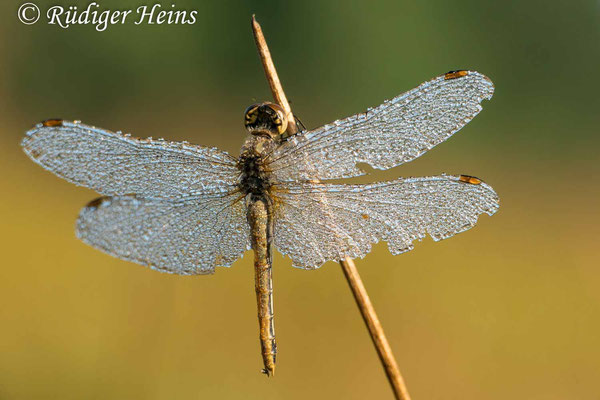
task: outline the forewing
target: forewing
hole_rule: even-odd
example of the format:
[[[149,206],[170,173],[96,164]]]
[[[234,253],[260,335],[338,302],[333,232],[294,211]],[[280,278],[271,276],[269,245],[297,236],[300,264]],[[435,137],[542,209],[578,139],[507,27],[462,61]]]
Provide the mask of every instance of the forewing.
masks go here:
[[[27,133],[22,142],[25,152],[37,163],[59,176],[71,182],[94,189],[102,194],[109,195],[135,194],[142,197],[173,198],[215,191],[228,191],[235,185],[238,174],[234,159],[226,153],[217,149],[161,140],[140,139],[75,122],[57,120],[40,124]]]
[[[445,140],[460,129],[481,111],[482,99],[490,99],[494,90],[493,83],[486,76],[474,71],[458,71],[440,76],[363,113],[339,120],[311,131],[291,137],[273,152],[270,158],[270,167],[278,181],[345,178],[362,175],[362,171],[357,167],[357,163],[367,163],[377,169],[388,169],[414,159]]]
[[[381,240],[387,241],[391,254],[398,254],[411,250],[415,239],[421,239],[428,234],[436,241],[466,230],[474,226],[480,213],[492,215],[498,209],[499,201],[493,189],[476,178],[464,176],[441,176],[400,179],[395,181],[361,185],[340,185],[317,183],[287,183],[276,186],[276,204],[274,234],[276,247],[291,258],[294,266],[306,269],[315,269],[328,260],[339,261],[346,257],[361,258],[370,251],[371,245]]]
[[[144,199],[133,196],[111,197],[103,197],[93,201],[81,211],[77,224],[77,236],[88,244],[116,257],[141,264],[160,271],[184,275],[213,273],[215,266],[229,266],[249,248],[249,230],[246,221],[244,204],[239,199],[240,193],[194,196],[174,201],[159,199]]]

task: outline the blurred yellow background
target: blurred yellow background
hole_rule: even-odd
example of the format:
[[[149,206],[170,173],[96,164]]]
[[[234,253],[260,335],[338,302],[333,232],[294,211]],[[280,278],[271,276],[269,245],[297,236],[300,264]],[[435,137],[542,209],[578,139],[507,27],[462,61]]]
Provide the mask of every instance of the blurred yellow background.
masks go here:
[[[477,118],[450,140],[408,165],[371,175],[372,180],[445,173],[478,175],[500,194],[501,208],[494,217],[482,217],[474,229],[437,244],[427,238],[409,253],[394,258],[383,243],[357,265],[377,309],[413,399],[600,399],[600,364],[599,171],[598,161],[600,4],[596,1],[438,1],[341,2],[317,0],[293,3],[229,1],[179,1],[160,4],[199,12],[196,25],[117,25],[99,33],[91,26],[74,26],[66,30],[43,22],[26,27],[15,16],[22,2],[10,1],[0,4],[0,119],[0,198],[2,254],[0,272],[0,399],[208,399],[391,398],[391,392],[339,265],[330,262],[317,271],[296,270],[280,255],[274,260],[275,308],[279,353],[276,377],[262,377],[251,254],[212,276],[184,277],[162,274],[106,255],[76,240],[73,226],[80,208],[97,194],[56,178],[29,160],[18,145],[26,129],[46,118],[76,119],[105,128],[219,147],[237,155],[244,138],[242,115],[247,104],[271,98],[251,35],[250,16],[255,13],[264,30],[284,86],[296,113],[309,128],[364,110],[449,70],[468,68],[487,74],[496,84],[496,94]],[[99,1],[103,9],[126,9],[153,2]],[[86,6],[87,1],[37,1],[42,11],[55,4]]]

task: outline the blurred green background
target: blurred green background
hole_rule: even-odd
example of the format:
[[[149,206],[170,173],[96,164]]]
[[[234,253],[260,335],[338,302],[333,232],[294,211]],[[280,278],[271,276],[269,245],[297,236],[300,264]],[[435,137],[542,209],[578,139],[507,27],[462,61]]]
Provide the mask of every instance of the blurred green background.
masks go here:
[[[370,177],[374,180],[403,176],[460,173],[479,176],[494,187],[501,197],[501,210],[493,217],[482,217],[476,228],[438,244],[427,238],[409,253],[394,258],[383,243],[357,265],[377,309],[413,399],[600,399],[600,311],[598,117],[600,49],[599,1],[435,1],[341,2],[317,0],[292,3],[228,1],[174,1],[178,9],[198,10],[196,25],[115,25],[100,33],[89,25],[62,29],[42,21],[28,27],[17,20],[18,1],[0,4],[0,118],[0,198],[2,254],[0,272],[0,399],[150,399],[185,398],[262,399],[391,398],[391,392],[339,266],[332,262],[312,272],[292,269],[289,259],[275,258],[275,306],[279,353],[275,379],[262,377],[251,257],[249,253],[229,269],[220,268],[214,276],[184,277],[162,274],[110,257],[76,240],[73,225],[80,208],[97,194],[62,181],[28,160],[18,144],[30,126],[46,118],[76,119],[109,129],[215,146],[237,155],[243,141],[242,114],[247,104],[271,98],[251,35],[250,16],[255,13],[266,34],[281,79],[296,113],[309,128],[364,110],[451,69],[469,68],[487,74],[496,84],[496,94],[480,115],[457,135],[414,162]],[[153,2],[104,0],[101,9],[126,9]],[[86,6],[86,1],[36,1],[43,11],[55,4]]]

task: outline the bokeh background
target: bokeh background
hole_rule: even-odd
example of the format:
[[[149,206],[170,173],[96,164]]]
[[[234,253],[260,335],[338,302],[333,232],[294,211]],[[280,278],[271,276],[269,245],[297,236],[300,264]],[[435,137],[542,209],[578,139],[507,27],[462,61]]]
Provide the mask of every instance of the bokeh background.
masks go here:
[[[318,0],[293,3],[233,1],[176,1],[177,9],[198,10],[196,25],[115,25],[100,33],[88,25],[63,29],[42,22],[27,27],[17,20],[18,1],[0,4],[0,225],[0,399],[208,399],[391,398],[391,392],[339,266],[331,262],[312,272],[293,269],[289,259],[275,257],[275,304],[279,354],[275,379],[262,377],[251,257],[249,253],[229,269],[220,268],[214,276],[184,277],[163,274],[110,257],[76,240],[73,225],[80,208],[97,194],[61,180],[31,162],[20,149],[21,136],[36,122],[49,118],[77,119],[109,129],[215,146],[237,155],[244,138],[242,115],[247,104],[271,98],[251,36],[250,17],[255,12],[264,29],[278,70],[295,112],[309,128],[361,111],[449,70],[467,68],[485,72],[496,84],[496,94],[479,116],[453,138],[410,164],[369,176],[373,180],[443,173],[463,173],[481,177],[499,192],[502,207],[494,217],[483,216],[474,229],[439,243],[426,239],[411,252],[394,258],[383,243],[357,265],[377,309],[411,393],[414,399],[600,399],[600,311],[598,117],[600,6],[599,1],[437,1],[341,2]],[[154,2],[103,0],[102,9],[127,9]],[[87,6],[87,1],[36,1],[43,12],[52,4]]]

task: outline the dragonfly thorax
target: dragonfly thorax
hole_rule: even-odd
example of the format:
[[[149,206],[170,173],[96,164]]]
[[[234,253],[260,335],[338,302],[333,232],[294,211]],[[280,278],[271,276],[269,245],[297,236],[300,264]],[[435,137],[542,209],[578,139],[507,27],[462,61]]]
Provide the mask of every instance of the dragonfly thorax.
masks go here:
[[[240,189],[246,195],[251,194],[255,197],[259,197],[263,198],[268,192],[271,186],[271,182],[270,175],[266,167],[265,162],[266,157],[272,150],[275,145],[275,141],[271,137],[254,135],[249,137],[242,149],[241,154],[238,160],[238,167],[241,172]]]

